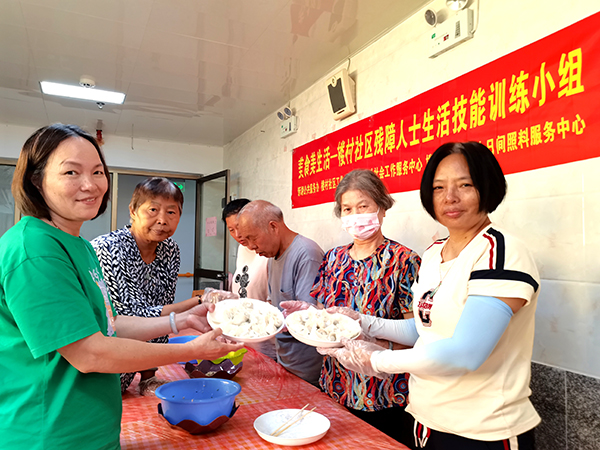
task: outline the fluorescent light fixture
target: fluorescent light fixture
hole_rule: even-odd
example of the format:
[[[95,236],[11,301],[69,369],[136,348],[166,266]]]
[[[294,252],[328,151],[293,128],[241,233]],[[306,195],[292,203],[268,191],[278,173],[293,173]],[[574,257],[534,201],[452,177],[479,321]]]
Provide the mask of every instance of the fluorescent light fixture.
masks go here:
[[[44,94],[53,95],[98,102],[108,103],[123,104],[126,95],[123,93],[73,85],[69,85],[45,81],[40,82],[41,89]]]

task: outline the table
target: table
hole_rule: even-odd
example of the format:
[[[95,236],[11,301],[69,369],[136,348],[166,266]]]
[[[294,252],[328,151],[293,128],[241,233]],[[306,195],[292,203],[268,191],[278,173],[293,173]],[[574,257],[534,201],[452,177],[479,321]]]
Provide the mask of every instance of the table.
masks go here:
[[[244,367],[233,379],[241,385],[242,389],[236,400],[239,408],[231,419],[213,432],[199,435],[192,435],[183,430],[172,427],[157,413],[157,405],[160,401],[154,396],[142,396],[137,393],[137,377],[123,397],[123,410],[121,444],[123,450],[194,449],[210,450],[215,449],[280,449],[284,447],[269,443],[260,438],[253,428],[254,420],[263,414],[272,410],[290,408],[301,408],[308,403],[331,421],[331,428],[322,439],[312,444],[292,448],[321,450],[326,449],[348,450],[358,448],[362,450],[379,449],[408,449],[406,447],[356,417],[315,387],[285,370],[278,364],[259,352],[249,349],[243,359]],[[189,378],[182,366],[175,364],[159,368],[157,378],[172,380]]]

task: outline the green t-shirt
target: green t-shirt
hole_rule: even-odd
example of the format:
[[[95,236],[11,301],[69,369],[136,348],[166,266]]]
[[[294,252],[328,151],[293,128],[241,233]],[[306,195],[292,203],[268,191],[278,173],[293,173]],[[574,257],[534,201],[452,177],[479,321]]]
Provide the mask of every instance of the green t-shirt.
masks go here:
[[[82,373],[69,364],[60,354],[57,349],[98,332],[111,337],[116,334],[109,319],[114,314],[96,255],[90,243],[82,238],[73,236],[50,226],[41,220],[27,216],[4,234],[0,240],[0,398],[0,446],[3,450],[72,449],[118,449],[122,406],[118,374]]]

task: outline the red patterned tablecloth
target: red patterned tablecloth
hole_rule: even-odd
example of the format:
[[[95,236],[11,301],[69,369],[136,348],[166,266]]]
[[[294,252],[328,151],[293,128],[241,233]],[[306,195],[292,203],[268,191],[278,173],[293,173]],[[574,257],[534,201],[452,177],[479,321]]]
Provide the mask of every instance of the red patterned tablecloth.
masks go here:
[[[363,450],[378,449],[406,449],[406,447],[357,418],[312,385],[289,373],[278,364],[261,354],[250,349],[244,357],[244,368],[233,378],[243,387],[236,399],[239,408],[230,420],[213,432],[195,436],[169,425],[157,412],[158,399],[154,396],[140,396],[137,392],[137,379],[123,397],[123,411],[121,441],[122,449],[137,450],[179,449],[184,450],[200,449],[204,450],[221,449],[275,449],[283,448],[260,439],[253,427],[254,420],[268,411],[287,408],[301,408],[308,403],[331,421],[331,428],[322,439],[312,444],[296,447],[300,449],[332,449],[347,450],[359,448]],[[173,380],[189,378],[180,365],[171,365],[159,368],[158,378]]]

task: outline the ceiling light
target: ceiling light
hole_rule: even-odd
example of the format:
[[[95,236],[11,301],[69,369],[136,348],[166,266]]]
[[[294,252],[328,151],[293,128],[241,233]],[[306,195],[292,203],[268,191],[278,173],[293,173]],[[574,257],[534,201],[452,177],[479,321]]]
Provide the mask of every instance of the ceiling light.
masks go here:
[[[461,10],[467,6],[468,0],[446,0],[446,4],[448,8],[452,10],[457,11]]]
[[[95,88],[64,84],[45,81],[40,82],[41,89],[44,94],[53,95],[98,102],[108,103],[123,104],[126,94],[118,92],[95,89]]]

